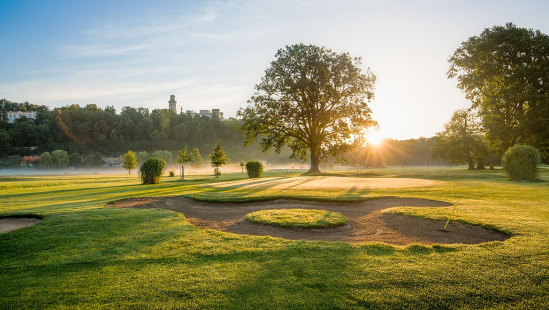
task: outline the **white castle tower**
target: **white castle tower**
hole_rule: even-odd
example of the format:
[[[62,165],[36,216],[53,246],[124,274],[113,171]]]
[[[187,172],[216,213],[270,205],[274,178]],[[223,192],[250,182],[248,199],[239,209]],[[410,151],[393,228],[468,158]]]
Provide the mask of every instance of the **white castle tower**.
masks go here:
[[[169,105],[169,109],[175,112],[176,114],[177,112],[176,108],[177,102],[175,99],[175,95],[170,95],[170,101],[168,101]]]

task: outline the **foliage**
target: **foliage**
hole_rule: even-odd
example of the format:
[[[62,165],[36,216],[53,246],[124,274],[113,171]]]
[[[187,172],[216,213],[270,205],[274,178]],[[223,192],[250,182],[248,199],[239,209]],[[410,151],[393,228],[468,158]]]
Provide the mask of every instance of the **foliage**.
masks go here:
[[[215,173],[217,179],[220,174],[219,168],[228,162],[227,161],[227,160],[225,152],[222,146],[220,142],[216,143],[212,150],[212,154],[209,154],[208,157],[210,158],[211,166],[215,168]]]
[[[323,47],[299,44],[280,49],[275,56],[276,60],[271,63],[260,83],[255,86],[256,92],[248,102],[248,107],[239,110],[237,115],[242,117],[242,125],[237,127],[245,133],[245,146],[261,136],[260,148],[264,151],[274,148],[277,153],[286,145],[292,149],[291,158],[299,157],[303,160],[309,156],[311,161],[310,172],[319,172],[318,164],[330,155],[340,160],[344,152],[359,144],[365,129],[377,124],[371,117],[371,111],[367,104],[373,97],[375,77],[368,69],[362,74],[360,58],[351,58],[348,53],[338,54]]]
[[[102,154],[99,152],[95,152],[85,157],[84,162],[87,166],[94,167],[101,167],[106,162],[104,162]]]
[[[484,159],[489,155],[489,151],[487,143],[485,143],[482,129],[478,121],[472,114],[470,110],[461,109],[455,111],[450,121],[445,124],[445,130],[436,134],[432,151],[434,159],[446,159],[453,163],[459,164],[464,163],[468,163],[470,171],[474,169],[474,158],[478,164],[477,169],[484,169]]]
[[[43,169],[53,169],[54,165],[53,159],[52,155],[49,152],[45,152],[40,155],[40,167]]]
[[[160,179],[163,174],[166,168],[166,162],[162,159],[153,157],[148,159],[140,166],[139,171],[139,177],[143,184],[156,184],[160,183]]]
[[[136,155],[138,163],[142,164],[143,163],[150,157],[148,153],[149,152],[143,151],[142,152],[138,152]]]
[[[67,167],[69,163],[69,157],[67,152],[63,150],[56,150],[51,153],[53,159],[54,167],[58,169],[62,169]]]
[[[248,161],[246,164],[246,168],[249,178],[260,178],[264,170],[264,168],[263,164],[259,161]]]
[[[549,78],[549,37],[538,30],[519,28],[511,23],[486,29],[478,36],[471,37],[458,48],[449,60],[450,64],[449,78],[458,77],[458,86],[472,102],[474,108],[478,109],[489,140],[499,150],[500,154],[516,143],[529,143],[545,152],[549,151],[549,93],[547,86]]]
[[[191,162],[193,166],[198,167],[202,165],[203,161],[201,156],[200,151],[198,148],[194,148],[191,154],[190,153],[191,158]]]
[[[527,145],[515,145],[507,150],[504,154],[503,159],[503,168],[510,178],[511,180],[516,181],[527,180],[529,181],[539,179],[539,172],[537,167],[541,162],[541,156],[539,151],[534,147]]]
[[[175,175],[174,171],[170,171],[169,174],[170,177],[174,177]]]
[[[184,148],[184,151],[179,151],[176,159],[177,160],[175,161],[181,165],[180,172],[180,179],[183,180],[184,178],[184,166],[185,164],[193,161],[193,160],[192,156],[188,154],[188,149],[186,145]]]
[[[77,153],[73,153],[69,155],[69,166],[76,167],[74,168],[81,167],[83,164],[83,160],[81,156]]]
[[[269,209],[252,212],[246,215],[246,220],[255,223],[265,224],[286,227],[315,228],[324,228],[342,226],[347,225],[348,219],[340,213],[336,212],[321,210],[299,209]]]
[[[151,157],[162,158],[168,164],[172,163],[173,161],[173,155],[170,151],[166,150],[158,150],[154,152],[153,152]]]
[[[122,165],[124,169],[128,170],[128,175],[132,174],[131,173],[131,170],[136,168],[138,163],[137,160],[135,153],[133,151],[129,150],[123,157],[123,163]]]

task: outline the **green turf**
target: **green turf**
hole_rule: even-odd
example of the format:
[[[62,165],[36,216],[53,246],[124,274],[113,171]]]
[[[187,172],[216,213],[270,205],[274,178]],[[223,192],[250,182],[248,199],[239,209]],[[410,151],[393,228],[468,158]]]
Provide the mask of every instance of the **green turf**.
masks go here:
[[[0,215],[32,214],[45,217],[40,224],[0,235],[0,309],[45,308],[123,308],[250,309],[273,308],[287,309],[440,308],[494,308],[498,309],[521,308],[540,309],[549,307],[549,172],[545,167],[541,173],[542,182],[510,182],[501,170],[467,171],[462,167],[446,168],[421,168],[364,169],[357,177],[378,178],[388,177],[439,180],[433,187],[361,190],[353,187],[356,171],[333,171],[329,173],[348,177],[349,188],[345,190],[273,190],[259,179],[253,189],[213,187],[209,184],[245,178],[241,173],[226,173],[217,181],[210,176],[190,175],[184,182],[168,177],[160,185],[141,185],[136,176],[117,175],[109,176],[45,176],[0,178]],[[104,208],[105,203],[125,198],[176,195],[211,201],[247,201],[286,198],[313,200],[355,201],[391,196],[434,199],[453,203],[460,198],[457,220],[492,227],[513,235],[508,241],[469,245],[446,245],[397,247],[379,243],[355,244],[336,242],[293,241],[261,236],[246,236],[201,229],[186,222],[183,215],[170,211],[154,209],[122,209]],[[389,211],[436,219],[446,219],[452,208],[400,207]],[[300,177],[300,172],[282,170],[264,173],[266,177]]]
[[[324,228],[342,226],[347,224],[347,218],[341,214],[337,212],[322,210],[292,209],[269,209],[248,213],[246,216],[246,220],[255,223],[273,225],[283,227],[314,228]]]

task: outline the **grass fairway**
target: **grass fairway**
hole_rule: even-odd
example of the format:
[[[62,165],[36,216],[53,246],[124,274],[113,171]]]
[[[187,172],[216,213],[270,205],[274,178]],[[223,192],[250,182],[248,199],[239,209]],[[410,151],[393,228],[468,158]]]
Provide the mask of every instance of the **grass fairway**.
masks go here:
[[[277,189],[259,179],[253,180],[257,186],[215,186],[219,182],[237,181],[245,178],[241,173],[225,174],[217,180],[210,176],[188,176],[186,182],[166,177],[160,185],[140,185],[136,176],[117,175],[103,176],[47,176],[0,178],[0,216],[19,214],[35,214],[45,217],[40,224],[0,235],[0,308],[201,308],[234,309],[282,308],[286,309],[381,308],[549,308],[549,170],[542,170],[543,183],[509,182],[501,170],[467,171],[462,168],[396,168],[363,171],[358,178],[397,178],[433,181],[428,186],[392,188],[355,187],[356,175],[353,171],[322,174],[317,177],[347,176],[348,187],[297,188]],[[104,203],[125,198],[182,195],[196,199],[212,201],[247,201],[286,198],[316,200],[355,201],[387,196],[434,199],[453,203],[460,197],[458,220],[501,230],[514,236],[504,242],[493,242],[476,245],[413,245],[398,247],[377,243],[359,245],[341,242],[293,241],[268,237],[252,237],[202,229],[187,223],[181,214],[159,209],[124,209],[104,208]],[[390,211],[421,217],[445,220],[452,208],[400,208]],[[284,171],[266,171],[265,176],[294,182],[302,177],[297,174]]]

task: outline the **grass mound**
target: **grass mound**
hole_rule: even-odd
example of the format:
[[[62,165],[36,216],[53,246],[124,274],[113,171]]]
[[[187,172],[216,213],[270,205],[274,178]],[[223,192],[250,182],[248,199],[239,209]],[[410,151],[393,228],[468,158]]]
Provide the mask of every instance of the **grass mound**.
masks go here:
[[[340,213],[330,211],[320,210],[294,209],[271,209],[253,212],[246,215],[246,220],[255,223],[267,224],[284,227],[315,228],[322,228],[342,226],[348,223],[348,219]]]

